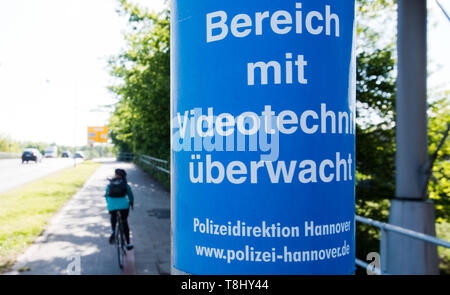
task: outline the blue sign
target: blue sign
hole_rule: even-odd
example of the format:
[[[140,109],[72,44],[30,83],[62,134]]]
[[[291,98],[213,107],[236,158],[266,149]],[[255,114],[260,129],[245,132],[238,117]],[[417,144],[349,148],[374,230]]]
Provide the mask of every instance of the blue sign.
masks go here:
[[[355,102],[356,68],[354,43],[355,25],[355,6],[353,0],[304,0],[190,1],[172,0],[172,186],[173,268],[192,274],[352,274],[355,269],[355,191]]]

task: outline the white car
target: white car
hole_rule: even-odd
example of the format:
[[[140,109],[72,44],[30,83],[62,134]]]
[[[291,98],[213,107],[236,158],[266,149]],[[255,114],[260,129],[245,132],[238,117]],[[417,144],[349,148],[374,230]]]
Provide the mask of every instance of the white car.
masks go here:
[[[56,158],[58,155],[58,148],[55,146],[51,146],[47,148],[46,149],[44,155],[45,158]]]

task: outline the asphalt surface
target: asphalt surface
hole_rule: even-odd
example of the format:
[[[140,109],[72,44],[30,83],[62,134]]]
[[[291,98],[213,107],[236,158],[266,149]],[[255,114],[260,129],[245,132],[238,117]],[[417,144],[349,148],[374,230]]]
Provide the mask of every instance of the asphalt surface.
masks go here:
[[[41,163],[37,163],[31,162],[22,164],[21,159],[6,159],[0,160],[0,193],[5,191],[26,183],[37,179],[57,171],[74,165],[74,159],[62,158],[44,158]],[[83,160],[77,159],[78,164]]]
[[[37,275],[63,275],[67,274],[98,275],[145,274],[149,275],[170,274],[170,197],[168,192],[159,184],[134,164],[113,162],[105,162],[84,186],[50,221],[43,235],[38,238],[23,254],[18,257],[15,266],[8,274]],[[123,271],[118,267],[116,250],[114,246],[109,244],[110,223],[104,195],[107,182],[107,177],[111,177],[115,168],[124,168],[128,174],[128,181],[133,191],[135,198],[134,210],[130,212],[129,221],[132,242],[135,246],[134,250],[128,252],[125,259],[125,266]]]

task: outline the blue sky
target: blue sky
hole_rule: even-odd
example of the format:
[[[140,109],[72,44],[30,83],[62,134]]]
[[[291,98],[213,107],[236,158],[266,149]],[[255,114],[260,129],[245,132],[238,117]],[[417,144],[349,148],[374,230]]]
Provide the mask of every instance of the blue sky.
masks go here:
[[[122,34],[126,27],[126,20],[116,13],[117,4],[115,0],[13,0],[0,2],[0,134],[9,136],[16,140],[26,140],[52,142],[67,145],[85,145],[87,141],[87,126],[100,126],[106,124],[109,116],[107,112],[93,111],[99,106],[115,102],[113,95],[107,91],[106,86],[110,84],[111,79],[106,68],[107,57],[118,53],[124,45]],[[431,24],[429,32],[429,44],[430,68],[435,72],[430,76],[429,85],[449,88],[450,66],[450,23],[438,8],[434,0],[428,0],[430,12],[429,19]],[[152,10],[159,11],[164,7],[163,0],[133,0]],[[450,12],[450,0],[440,0]]]

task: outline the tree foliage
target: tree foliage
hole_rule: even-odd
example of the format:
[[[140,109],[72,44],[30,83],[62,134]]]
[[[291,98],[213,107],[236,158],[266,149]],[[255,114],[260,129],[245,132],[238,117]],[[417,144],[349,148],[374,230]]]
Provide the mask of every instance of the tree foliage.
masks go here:
[[[395,48],[392,36],[385,36],[383,32],[378,25],[380,21],[385,22],[384,31],[388,25],[391,31],[396,29],[393,21],[395,13],[395,0],[358,0],[357,59],[357,97],[356,168],[357,172],[356,195],[357,214],[371,217],[380,220],[386,220],[389,203],[385,201],[395,196],[395,91],[396,87],[395,72]]]
[[[395,80],[393,76],[394,60],[390,49],[379,49],[369,53],[361,52],[358,56],[357,79],[357,111],[356,156],[357,183],[356,190],[358,214],[367,215],[371,212],[370,217],[385,220],[387,215],[381,210],[369,210],[367,202],[379,201],[383,199],[393,198],[395,191]]]
[[[12,141],[9,137],[0,135],[0,152],[18,152],[18,146],[17,142]]]
[[[120,1],[120,14],[128,16],[130,28],[125,36],[127,43],[127,48],[119,55],[110,59],[109,64],[112,75],[117,78],[115,84],[110,87],[111,91],[117,95],[118,100],[110,120],[111,138],[119,150],[142,154],[148,154],[168,160],[170,149],[170,52],[169,48],[170,42],[170,23],[168,10],[160,14],[154,14],[126,1]]]
[[[444,137],[446,136],[445,132],[450,128],[450,103],[449,99],[450,95],[450,91],[444,91],[437,95],[437,99],[430,106],[428,114],[429,121],[428,125],[429,129],[429,152],[431,157],[436,152],[436,158],[433,166],[428,189],[430,199],[435,203],[436,207],[437,222],[450,222],[450,142],[449,137]]]

